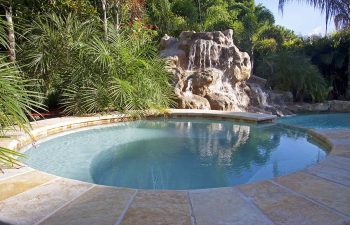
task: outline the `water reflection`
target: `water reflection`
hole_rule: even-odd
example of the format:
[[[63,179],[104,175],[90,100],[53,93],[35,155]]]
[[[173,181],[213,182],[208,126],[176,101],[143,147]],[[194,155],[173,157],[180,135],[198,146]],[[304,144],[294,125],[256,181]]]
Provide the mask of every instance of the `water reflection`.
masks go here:
[[[163,134],[158,138],[144,139],[120,145],[116,145],[109,149],[98,154],[91,163],[91,175],[95,183],[108,185],[150,189],[184,189],[218,187],[235,185],[273,177],[295,171],[316,162],[325,156],[325,152],[317,146],[310,143],[308,135],[298,130],[292,130],[282,126],[270,124],[258,125],[239,124],[228,122],[215,122],[200,120],[164,120],[155,121],[140,121],[132,124],[133,128],[155,130],[160,130]]]

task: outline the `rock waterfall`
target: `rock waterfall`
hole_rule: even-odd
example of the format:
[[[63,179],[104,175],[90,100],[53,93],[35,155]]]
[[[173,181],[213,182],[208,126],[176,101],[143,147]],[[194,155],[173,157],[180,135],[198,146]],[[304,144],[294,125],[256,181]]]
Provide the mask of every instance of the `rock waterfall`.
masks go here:
[[[167,60],[167,69],[174,75],[173,82],[175,93],[177,97],[178,108],[201,109],[208,109],[243,112],[245,111],[260,112],[279,114],[278,109],[269,103],[269,95],[258,83],[248,82],[251,75],[251,62],[248,53],[240,51],[233,43],[233,30],[225,30],[227,31],[203,32],[198,33],[191,31],[185,31],[180,34],[179,39],[165,35],[161,41],[161,56]]]

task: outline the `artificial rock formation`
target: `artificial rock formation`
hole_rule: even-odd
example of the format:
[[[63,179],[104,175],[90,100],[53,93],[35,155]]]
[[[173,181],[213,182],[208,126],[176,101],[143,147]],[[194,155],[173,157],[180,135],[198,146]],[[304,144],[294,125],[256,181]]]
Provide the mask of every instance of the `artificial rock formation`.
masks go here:
[[[193,31],[185,31],[180,34],[179,39],[165,35],[162,39],[160,44],[161,50],[161,57],[165,58],[167,62],[167,68],[173,75],[174,89],[178,102],[178,108],[197,109],[209,109],[231,111],[242,111],[265,112],[279,114],[278,110],[270,105],[268,101],[268,94],[263,90],[258,82],[245,82],[250,78],[251,72],[251,62],[248,53],[240,51],[233,43],[233,30],[225,30],[227,31],[203,32],[197,33]]]

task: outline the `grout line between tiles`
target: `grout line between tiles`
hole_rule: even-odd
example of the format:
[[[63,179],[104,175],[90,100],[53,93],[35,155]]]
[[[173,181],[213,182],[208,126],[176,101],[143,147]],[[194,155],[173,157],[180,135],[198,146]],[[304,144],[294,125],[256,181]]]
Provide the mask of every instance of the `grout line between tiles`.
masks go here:
[[[272,180],[268,180],[273,184],[274,184],[283,189],[294,194],[307,200],[321,207],[322,208],[328,209],[330,211],[340,216],[344,217],[348,219],[350,218],[349,216],[335,209],[330,207],[330,206],[325,205],[325,204],[303,194],[295,191],[294,190],[280,184]]]
[[[331,183],[337,184],[347,188],[350,188],[350,186],[343,184],[333,180],[331,180],[327,178],[322,177],[316,174],[306,170],[302,170],[299,172],[305,173],[312,176],[316,177],[316,178],[325,180]]]
[[[315,172],[310,171],[307,169],[308,170],[303,170],[300,172],[304,172],[308,174],[312,175],[321,179],[327,180],[327,181],[335,183],[349,188],[350,186],[350,185],[347,185],[331,179],[324,177],[323,177],[319,175]],[[335,168],[337,169],[338,169],[340,168]],[[334,168],[336,167],[332,167]]]
[[[3,200],[1,201],[6,201],[12,198],[14,198],[18,196],[18,195],[25,194],[25,193],[37,188],[38,188],[45,185],[53,182],[59,179],[63,179],[59,177],[55,177],[57,178],[53,178],[53,179],[39,185],[33,187],[22,192],[16,194],[10,197]]]
[[[19,172],[10,176],[6,177],[0,178],[0,182],[4,181],[8,179],[10,179],[17,176],[22,175],[26,173],[32,172],[36,170],[33,170],[35,169],[29,168],[29,170],[21,172]],[[17,170],[15,169],[10,169],[13,170]],[[19,169],[23,168],[25,167],[22,167]]]
[[[77,199],[89,191],[97,185],[93,185],[81,193],[65,203],[59,207],[57,208],[47,215],[34,224],[35,225],[37,225],[43,222],[60,210],[65,207],[69,204]]]
[[[336,156],[332,155],[334,156],[327,156],[324,161],[321,162],[320,165],[323,166],[333,167],[339,169],[343,170],[350,171],[350,163],[348,163],[349,168],[343,167],[345,166],[340,166],[335,162],[333,157],[342,158],[347,159],[347,158],[340,156]],[[349,162],[350,162],[350,161],[348,158]],[[344,159],[339,159],[342,160]]]
[[[254,208],[257,212],[261,213],[262,216],[265,217],[266,220],[272,224],[275,224],[268,215],[263,212],[257,204],[256,206],[256,203],[252,200],[253,199],[247,196],[237,188],[233,187],[231,188],[234,190],[236,190],[239,195],[243,200]]]
[[[195,218],[193,207],[192,201],[189,190],[187,193],[187,195],[189,202],[189,207],[191,218],[192,225],[197,225],[196,216]]]
[[[120,225],[126,214],[131,205],[139,190],[136,190],[134,194],[132,196],[127,204],[127,205],[124,209],[121,215],[120,215],[115,223],[115,225]]]

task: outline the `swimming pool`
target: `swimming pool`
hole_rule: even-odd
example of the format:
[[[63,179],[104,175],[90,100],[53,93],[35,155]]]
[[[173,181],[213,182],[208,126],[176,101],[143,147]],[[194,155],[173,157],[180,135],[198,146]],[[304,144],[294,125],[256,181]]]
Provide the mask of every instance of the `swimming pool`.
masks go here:
[[[302,114],[294,116],[283,117],[278,119],[278,122],[284,124],[297,126],[306,128],[325,129],[330,129],[339,128],[350,129],[350,113],[327,113],[323,114]]]
[[[62,134],[37,144],[26,151],[27,157],[23,162],[36,169],[60,176],[103,185],[147,189],[168,189],[173,190],[207,188],[224,187],[253,182],[287,174],[299,170],[324,159],[327,153],[310,135],[298,129],[289,128],[283,125],[271,123],[261,124],[251,124],[225,121],[198,119],[160,119],[156,120],[144,120],[118,123],[113,125],[103,126]]]

